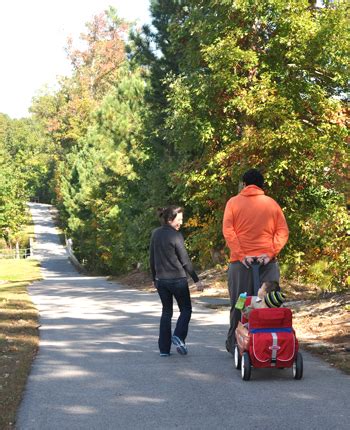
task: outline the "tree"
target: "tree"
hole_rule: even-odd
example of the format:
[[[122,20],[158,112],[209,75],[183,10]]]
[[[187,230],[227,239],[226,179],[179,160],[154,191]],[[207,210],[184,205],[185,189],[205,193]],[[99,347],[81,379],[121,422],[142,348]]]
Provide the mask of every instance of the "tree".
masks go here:
[[[53,146],[45,134],[41,124],[32,118],[12,119],[0,113],[0,236],[5,242],[10,247],[20,240],[20,232],[24,224],[28,222],[27,203],[31,197],[36,197],[41,201],[50,202],[53,197],[53,191],[50,185],[53,175],[54,158],[53,153]]]
[[[185,45],[179,76],[170,79],[169,105],[166,126],[166,138],[182,156],[182,168],[171,176],[178,187],[174,194],[182,197],[193,209],[195,214],[188,224],[201,227],[195,230],[191,239],[192,249],[200,254],[203,262],[211,260],[207,244],[220,249],[223,245],[220,232],[224,201],[237,190],[242,172],[252,166],[259,167],[265,173],[270,194],[277,199],[285,210],[292,233],[285,259],[291,271],[297,269],[311,278],[321,259],[326,269],[324,280],[328,287],[330,276],[336,285],[345,285],[345,274],[340,267],[344,265],[346,209],[344,203],[344,191],[339,180],[346,157],[346,131],[344,119],[345,107],[343,99],[349,70],[345,54],[350,47],[345,2],[337,2],[320,9],[310,8],[307,1],[282,2],[278,0],[226,2],[222,0],[196,2],[188,7],[188,16],[182,27],[172,34],[171,44],[176,44],[190,33],[200,41],[200,51],[193,52],[191,45]]]
[[[140,180],[136,172],[136,167],[142,164],[146,157],[140,145],[142,130],[141,116],[143,109],[144,82],[138,72],[131,72],[126,68],[121,68],[114,89],[108,93],[93,116],[94,123],[80,144],[81,149],[77,149],[69,154],[62,179],[62,204],[67,225],[78,255],[91,270],[113,273],[130,268],[137,260],[144,249],[139,247],[143,226],[134,220],[142,212],[137,201],[138,194],[135,183]]]
[[[59,92],[43,94],[33,104],[34,117],[46,127],[46,136],[53,143],[55,158],[55,188],[57,200],[79,256],[91,269],[114,273],[146,259],[150,231],[155,224],[155,208],[169,203],[184,204],[188,220],[185,232],[190,251],[203,267],[224,258],[224,245],[221,230],[222,215],[226,200],[237,191],[241,174],[249,167],[259,167],[265,174],[268,192],[280,203],[286,213],[292,235],[282,257],[285,274],[298,274],[310,281],[316,278],[327,288],[336,285],[342,288],[346,282],[346,213],[343,182],[346,159],[347,113],[346,96],[349,67],[346,57],[350,45],[345,1],[325,2],[324,8],[305,0],[271,0],[253,1],[201,0],[194,2],[187,0],[155,1],[151,2],[152,26],[144,26],[140,34],[134,30],[124,57],[124,25],[112,10],[90,23],[84,39],[86,49],[77,50],[69,43],[68,50],[74,69],[73,77],[61,79]]]
[[[124,44],[125,35],[128,28],[127,24],[117,16],[115,9],[110,8],[104,13],[94,17],[92,21],[86,25],[87,32],[81,35],[82,48],[75,48],[72,40],[68,40],[67,53],[73,68],[72,76],[60,78],[58,84],[59,88],[56,92],[44,88],[40,94],[33,100],[31,111],[36,122],[41,124],[45,131],[46,137],[51,141],[54,161],[53,172],[53,182],[52,186],[55,191],[57,203],[62,205],[62,182],[69,173],[70,164],[68,160],[70,153],[75,153],[81,149],[80,144],[86,136],[90,127],[94,124],[93,113],[99,106],[105,95],[112,89],[115,82],[118,78],[118,71],[125,59]]]

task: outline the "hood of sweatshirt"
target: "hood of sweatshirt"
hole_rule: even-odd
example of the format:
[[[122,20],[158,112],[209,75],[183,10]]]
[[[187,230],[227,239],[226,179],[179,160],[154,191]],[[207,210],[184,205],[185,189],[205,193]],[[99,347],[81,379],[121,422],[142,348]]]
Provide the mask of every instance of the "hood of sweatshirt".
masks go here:
[[[247,197],[260,195],[264,195],[264,191],[260,188],[255,185],[251,185],[247,186],[241,190],[240,195]]]

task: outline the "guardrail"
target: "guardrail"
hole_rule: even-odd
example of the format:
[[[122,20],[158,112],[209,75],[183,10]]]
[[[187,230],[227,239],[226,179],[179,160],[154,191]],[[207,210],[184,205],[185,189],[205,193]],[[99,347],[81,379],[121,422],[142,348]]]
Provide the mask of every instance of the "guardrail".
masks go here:
[[[71,262],[76,268],[80,273],[87,273],[86,269],[78,260],[74,254],[73,249],[73,244],[72,239],[68,238],[69,239],[65,238],[66,243],[66,247],[68,255],[68,257]]]

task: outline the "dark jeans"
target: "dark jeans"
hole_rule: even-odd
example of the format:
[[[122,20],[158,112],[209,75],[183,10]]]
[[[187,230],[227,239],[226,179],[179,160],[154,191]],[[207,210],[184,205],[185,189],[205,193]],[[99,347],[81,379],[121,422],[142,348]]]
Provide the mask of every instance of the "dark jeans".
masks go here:
[[[236,303],[240,294],[246,292],[248,296],[253,295],[253,277],[251,268],[247,268],[239,261],[229,263],[228,280],[228,286],[230,298],[230,325],[227,337],[226,347],[233,353],[233,349],[235,342],[235,330],[241,318],[241,311],[235,308]],[[265,266],[261,266],[259,271],[260,275],[260,283],[267,281],[275,281],[279,282],[280,276],[279,266],[277,261],[273,260]]]
[[[159,340],[158,342],[160,353],[169,353],[171,346],[171,321],[173,314],[173,296],[176,299],[180,312],[174,332],[174,335],[178,336],[181,340],[185,341],[188,331],[188,327],[191,316],[192,310],[191,302],[187,279],[185,278],[179,278],[175,279],[162,279],[156,281],[156,285],[163,307],[160,321]]]

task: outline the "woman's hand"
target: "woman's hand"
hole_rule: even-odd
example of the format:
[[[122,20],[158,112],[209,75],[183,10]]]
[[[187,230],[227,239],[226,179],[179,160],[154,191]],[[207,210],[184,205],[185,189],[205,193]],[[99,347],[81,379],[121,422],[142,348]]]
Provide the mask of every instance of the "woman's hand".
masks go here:
[[[195,283],[197,290],[198,291],[203,291],[204,289],[204,285],[202,281],[197,281],[199,282]]]

